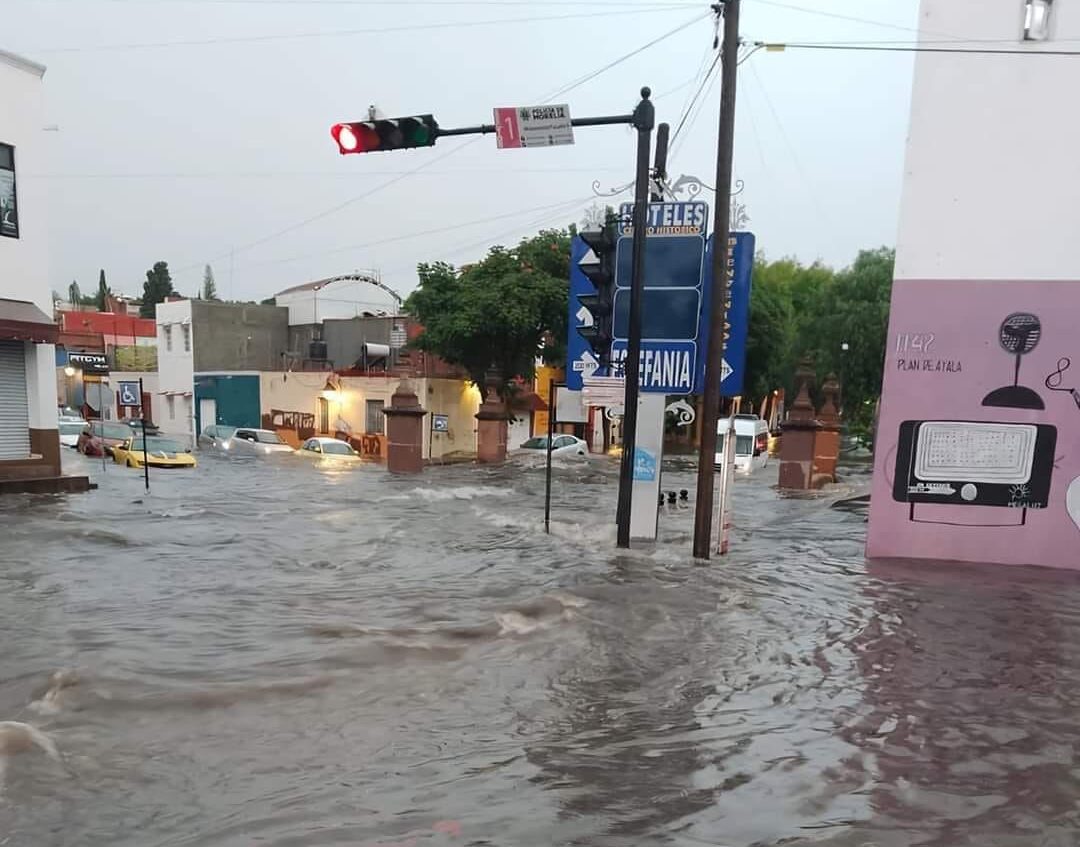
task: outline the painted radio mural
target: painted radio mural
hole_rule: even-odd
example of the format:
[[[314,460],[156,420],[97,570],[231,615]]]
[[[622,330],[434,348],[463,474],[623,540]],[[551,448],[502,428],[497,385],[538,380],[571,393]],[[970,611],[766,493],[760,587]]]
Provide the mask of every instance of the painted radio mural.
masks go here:
[[[1071,360],[1065,347],[1074,343],[1067,316],[1080,308],[1078,286],[1058,283],[1006,283],[898,281],[894,288],[891,335],[896,341],[886,362],[884,399],[879,422],[868,551],[870,557],[915,558],[1013,564],[1039,564],[1080,569],[1080,392],[1068,379]],[[1039,314],[1032,307],[1017,309],[1018,304],[1039,304]]]

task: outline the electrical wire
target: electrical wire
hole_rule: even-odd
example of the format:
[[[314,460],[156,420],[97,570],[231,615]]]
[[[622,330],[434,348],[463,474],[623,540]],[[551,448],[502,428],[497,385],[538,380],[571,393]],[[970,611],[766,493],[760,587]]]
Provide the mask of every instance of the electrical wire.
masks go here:
[[[697,90],[685,108],[679,121],[674,131],[671,136],[670,145],[673,155],[675,146],[679,138],[681,132],[692,110],[705,89],[712,79],[721,59],[721,53],[717,52],[713,62],[700,84]]]
[[[194,46],[227,45],[274,42],[288,40],[386,34],[546,22],[556,22],[569,20],[613,17],[673,11],[670,6],[642,7],[631,10],[615,11],[583,12],[559,15],[402,25],[384,27],[248,36],[223,36],[205,39],[189,39],[173,41],[148,42],[51,48],[37,48],[35,52],[45,54],[57,54],[129,50]]]
[[[341,210],[354,203],[367,198],[415,174],[477,142],[483,136],[476,136],[441,155],[374,187],[368,191],[350,198],[345,201],[267,236],[231,249],[210,260],[214,261],[234,256],[237,251],[247,250],[324,218]],[[597,74],[593,73],[580,77],[572,83],[557,89],[555,95],[550,95],[542,102],[547,103],[556,96],[563,94],[593,79]],[[631,57],[640,53],[642,48],[636,48],[613,62],[607,63],[600,71],[608,69]],[[200,267],[205,262],[201,260],[180,267],[174,272],[178,274]],[[654,39],[649,43],[650,47],[684,27],[681,26],[658,39]],[[698,15],[694,20],[701,20]]]
[[[803,13],[823,17],[901,31],[920,32],[919,28],[845,14],[830,12],[825,10],[812,8],[775,0],[749,0],[749,2]],[[930,33],[950,38],[953,36],[943,33]]]

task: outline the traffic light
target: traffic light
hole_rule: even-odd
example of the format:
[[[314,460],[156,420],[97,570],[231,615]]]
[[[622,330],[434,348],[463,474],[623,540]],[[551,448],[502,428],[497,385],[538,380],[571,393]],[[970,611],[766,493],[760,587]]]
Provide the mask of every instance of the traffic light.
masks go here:
[[[609,366],[614,320],[613,311],[614,303],[617,235],[615,222],[612,218],[602,229],[583,231],[578,234],[591,250],[579,263],[579,268],[596,289],[595,293],[579,294],[578,299],[586,314],[579,312],[580,324],[577,328],[578,333],[587,341],[601,367]]]
[[[341,154],[362,153],[433,146],[438,135],[438,125],[431,114],[407,117],[335,124],[331,128],[331,134],[338,145]]]

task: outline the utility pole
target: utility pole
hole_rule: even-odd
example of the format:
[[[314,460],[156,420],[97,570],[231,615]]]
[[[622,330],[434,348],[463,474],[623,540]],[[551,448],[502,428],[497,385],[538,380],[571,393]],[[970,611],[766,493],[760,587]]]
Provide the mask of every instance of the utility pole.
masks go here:
[[[629,549],[633,475],[638,409],[640,358],[642,327],[642,304],[644,287],[646,231],[649,195],[649,162],[652,131],[655,125],[655,109],[650,99],[651,91],[647,86],[641,89],[642,99],[634,110],[632,124],[638,132],[635,195],[632,220],[632,279],[627,350],[624,372],[625,386],[623,437],[617,510],[617,547]]]
[[[695,558],[708,559],[710,555],[715,475],[714,470],[723,362],[725,350],[724,331],[728,285],[728,244],[730,237],[730,212],[739,38],[739,0],[722,0],[713,6],[714,11],[725,19],[721,60],[721,79],[722,87],[718,134],[714,240],[712,263],[712,294],[703,405],[695,511],[693,554]]]
[[[655,183],[655,189],[650,197],[653,202],[662,202],[664,198],[664,187],[667,177],[667,160],[670,130],[669,123],[660,123],[657,127],[657,137],[654,158],[653,178]]]

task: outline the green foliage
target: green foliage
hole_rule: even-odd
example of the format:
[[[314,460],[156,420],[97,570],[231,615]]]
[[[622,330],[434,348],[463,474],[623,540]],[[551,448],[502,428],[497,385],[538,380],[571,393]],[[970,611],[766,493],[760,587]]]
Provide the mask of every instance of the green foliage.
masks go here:
[[[105,271],[102,268],[99,272],[99,281],[97,294],[94,300],[94,304],[100,313],[108,310],[108,298],[111,293],[106,281]]]
[[[147,278],[144,284],[142,302],[140,308],[140,317],[149,318],[155,317],[155,308],[157,304],[165,301],[166,297],[176,295],[169,272],[167,263],[159,260],[146,274]]]
[[[804,266],[789,258],[770,262],[759,256],[755,263],[747,351],[746,393],[754,402],[775,388],[791,389],[794,369],[800,357],[811,356],[820,382],[831,372],[841,379],[843,412],[851,432],[866,439],[872,427],[874,404],[880,394],[895,251],[887,248],[859,252],[853,265],[838,272],[820,264]]]
[[[466,370],[474,384],[481,385],[489,368],[497,370],[507,381],[515,377],[532,378],[538,353],[550,364],[561,364],[565,358],[570,239],[572,230],[546,230],[510,249],[494,246],[483,260],[458,270],[443,261],[418,265],[419,286],[405,303],[406,312],[417,317],[425,330],[412,344]]]
[[[200,297],[201,300],[215,301],[220,299],[217,293],[215,280],[212,268],[209,264],[205,264],[204,277]]]

